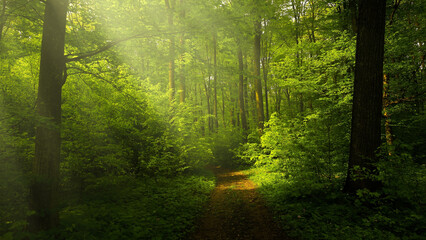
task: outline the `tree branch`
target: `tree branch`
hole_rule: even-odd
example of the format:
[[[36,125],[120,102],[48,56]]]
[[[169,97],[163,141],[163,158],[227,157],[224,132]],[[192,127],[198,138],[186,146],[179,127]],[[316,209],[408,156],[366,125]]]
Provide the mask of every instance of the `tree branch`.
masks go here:
[[[422,92],[418,94],[416,94],[416,95],[404,98],[402,98],[392,101],[384,101],[384,107],[389,107],[387,106],[395,105],[401,103],[410,102],[414,101],[419,97],[425,94],[426,92]]]
[[[98,54],[108,50],[113,47],[123,42],[125,42],[134,39],[151,37],[158,36],[161,34],[153,35],[144,35],[144,33],[140,33],[132,36],[113,41],[100,48],[96,50],[84,53],[78,54],[69,54],[65,56],[65,63],[73,62],[74,61],[78,61]],[[167,34],[174,34],[183,33],[181,32],[174,32],[170,33],[164,33]]]
[[[394,16],[402,0],[395,0],[395,2],[393,6],[393,10],[390,16],[389,26],[390,25],[392,25],[393,24]]]
[[[143,103],[134,96],[124,91],[117,85],[112,81],[108,80],[107,78],[103,77],[99,74],[93,73],[89,71],[87,71],[81,68],[75,67],[74,67],[71,69],[78,70],[78,72],[70,75],[79,74],[84,74],[89,75],[102,81],[108,84],[114,88],[117,91],[122,94],[133,102],[138,109],[141,110],[144,108],[140,105]],[[86,85],[90,87],[89,84],[87,84],[83,79],[83,83],[84,81]]]

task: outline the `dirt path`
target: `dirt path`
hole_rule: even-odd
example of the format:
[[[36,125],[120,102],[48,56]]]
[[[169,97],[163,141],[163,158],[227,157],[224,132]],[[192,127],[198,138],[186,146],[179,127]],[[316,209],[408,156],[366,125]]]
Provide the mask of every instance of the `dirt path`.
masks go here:
[[[240,171],[232,171],[225,169],[213,168],[217,179],[217,185],[213,192],[207,209],[204,215],[199,221],[197,230],[190,239],[195,240],[283,240],[288,239],[276,225],[256,190],[255,184],[251,181]]]

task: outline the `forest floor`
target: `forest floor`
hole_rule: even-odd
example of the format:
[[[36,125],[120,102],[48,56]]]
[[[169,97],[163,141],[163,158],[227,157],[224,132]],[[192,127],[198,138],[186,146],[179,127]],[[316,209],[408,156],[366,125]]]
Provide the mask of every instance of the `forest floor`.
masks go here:
[[[257,186],[241,171],[234,171],[218,167],[212,169],[216,176],[217,184],[212,194],[204,214],[199,220],[195,233],[189,238],[193,240],[252,240],[284,240],[289,239],[278,226],[274,221],[263,200],[256,190]]]

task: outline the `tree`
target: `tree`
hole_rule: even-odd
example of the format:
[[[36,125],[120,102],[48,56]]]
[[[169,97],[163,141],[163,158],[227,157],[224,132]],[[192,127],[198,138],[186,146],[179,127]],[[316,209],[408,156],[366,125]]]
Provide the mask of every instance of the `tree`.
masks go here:
[[[6,23],[7,17],[6,12],[7,2],[6,0],[2,0],[0,7],[1,8],[0,13],[0,42],[1,42],[3,34],[3,30]]]
[[[248,128],[246,114],[244,96],[244,77],[243,73],[244,69],[243,54],[241,48],[239,48],[238,52],[239,72],[239,107],[241,119],[242,127],[242,129],[247,132]]]
[[[213,76],[214,86],[214,104],[213,108],[214,116],[214,121],[215,131],[219,130],[218,129],[218,119],[217,102],[218,104],[217,97],[217,80],[218,76],[217,69],[217,37],[216,33],[214,33],[213,38],[213,63],[214,71]]]
[[[254,67],[255,95],[257,114],[258,128],[262,130],[264,125],[264,114],[263,103],[262,84],[262,80],[260,76],[260,63],[261,33],[262,35],[261,28],[261,23],[259,19],[255,21],[255,25],[254,48]]]
[[[170,35],[169,52],[169,103],[171,107],[172,105],[175,100],[175,39],[173,35]],[[165,0],[165,5],[167,10],[169,30],[172,31],[174,27],[174,23],[173,19],[174,17],[175,1],[177,0],[171,0],[171,2],[168,1],[170,0]]]
[[[45,9],[41,53],[37,108],[36,110],[40,120],[36,128],[35,147],[35,157],[33,167],[33,181],[30,188],[30,209],[36,212],[29,219],[29,226],[30,230],[35,232],[48,229],[57,225],[59,221],[58,212],[58,197],[59,169],[61,142],[60,130],[61,118],[61,89],[64,82],[64,73],[65,59],[64,55],[65,35],[65,31],[68,0],[47,0],[45,3]]]
[[[185,69],[185,59],[184,55],[185,55],[184,49],[185,45],[185,34],[181,32],[180,41],[180,46],[181,50],[180,57],[180,65],[181,63],[180,70],[180,75],[179,94],[179,99],[180,103],[184,103],[185,101],[186,93],[185,74],[186,74]],[[180,9],[181,7],[180,14],[180,19],[183,23],[185,16],[185,10],[184,1],[180,0]]]
[[[272,37],[271,36],[268,40],[266,36],[264,40],[265,41],[262,41],[263,56],[261,60],[262,66],[264,84],[265,100],[265,111],[266,119],[264,120],[268,121],[269,119],[270,113],[269,115],[269,110],[268,83],[269,60],[270,56],[269,49],[272,39]],[[265,20],[265,25],[267,25],[267,23]]]
[[[384,37],[385,29],[385,13],[386,1],[380,0],[359,0],[358,30],[356,50],[356,57],[354,86],[350,151],[348,167],[348,172],[345,185],[345,191],[353,193],[359,189],[366,188],[370,190],[376,190],[381,186],[378,181],[367,175],[374,174],[376,170],[374,164],[377,160],[376,154],[381,142],[381,121],[383,82]],[[367,174],[361,176],[360,173]]]

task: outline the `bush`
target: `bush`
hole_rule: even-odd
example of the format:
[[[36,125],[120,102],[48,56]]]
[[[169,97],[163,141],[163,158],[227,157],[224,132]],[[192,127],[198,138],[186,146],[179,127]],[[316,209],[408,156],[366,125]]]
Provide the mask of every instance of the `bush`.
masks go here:
[[[61,222],[59,228],[38,234],[34,239],[65,239],[69,240],[92,239],[161,239],[168,240],[183,239],[192,229],[195,219],[201,212],[203,207],[215,185],[213,176],[211,172],[204,172],[198,175],[186,175],[170,178],[162,177],[141,179],[127,176],[115,177],[103,177],[91,182],[85,189],[81,199],[77,204],[71,202],[60,212]]]

